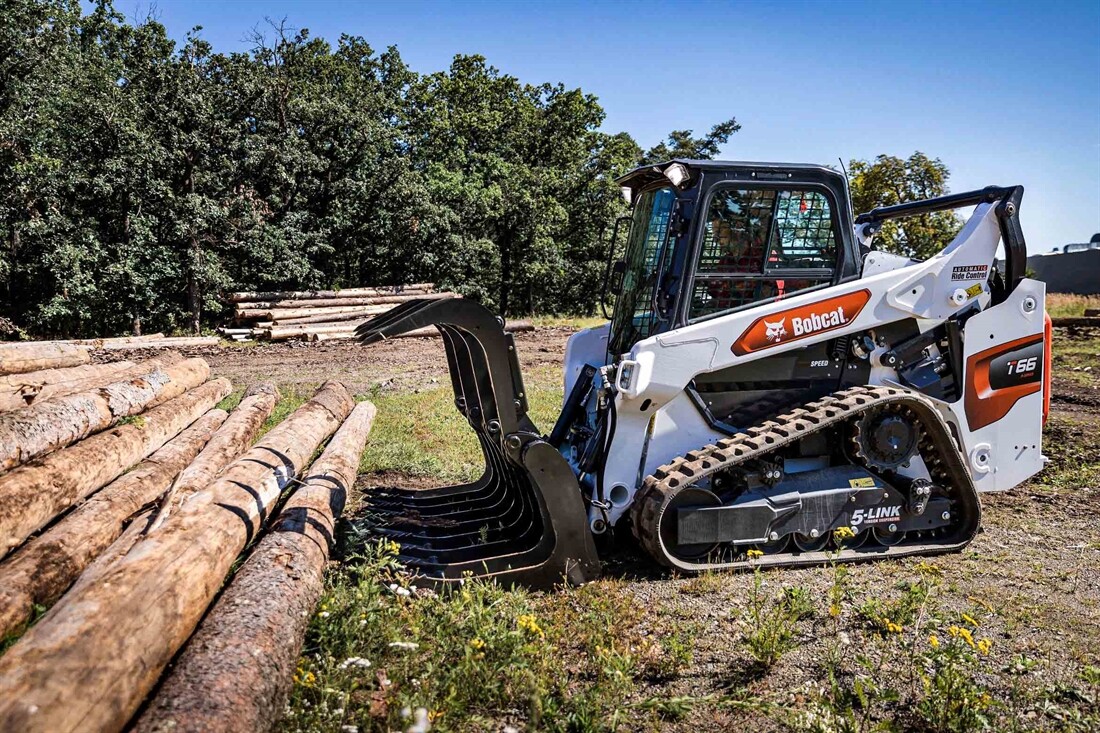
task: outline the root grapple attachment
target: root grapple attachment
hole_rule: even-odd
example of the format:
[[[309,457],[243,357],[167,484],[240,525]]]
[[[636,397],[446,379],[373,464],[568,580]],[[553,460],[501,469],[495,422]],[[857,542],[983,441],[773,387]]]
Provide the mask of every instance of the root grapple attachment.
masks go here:
[[[471,483],[432,489],[393,489],[373,491],[367,498],[366,530],[375,535],[392,539],[400,545],[399,559],[408,567],[434,581],[455,581],[469,573],[533,587],[548,587],[564,581],[577,584],[596,578],[600,567],[576,477],[558,451],[543,439],[527,415],[528,406],[512,336],[504,331],[503,322],[477,302],[463,299],[443,300],[416,300],[407,302],[361,325],[356,332],[362,343],[369,344],[427,326],[436,326],[443,338],[456,404],[476,433],[487,464],[481,478]]]

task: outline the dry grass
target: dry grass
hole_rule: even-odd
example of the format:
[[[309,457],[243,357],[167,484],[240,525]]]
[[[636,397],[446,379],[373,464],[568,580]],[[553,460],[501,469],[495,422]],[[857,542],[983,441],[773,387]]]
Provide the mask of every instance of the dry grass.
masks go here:
[[[1083,295],[1056,293],[1047,293],[1046,298],[1046,310],[1052,318],[1061,317],[1082,317],[1087,309],[1100,309],[1100,295]]]

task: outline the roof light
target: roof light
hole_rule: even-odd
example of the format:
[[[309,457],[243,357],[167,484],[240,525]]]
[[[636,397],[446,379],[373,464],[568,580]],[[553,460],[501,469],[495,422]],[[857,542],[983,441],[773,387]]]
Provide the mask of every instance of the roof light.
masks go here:
[[[621,193],[622,197],[628,206],[632,204],[632,188],[628,186],[621,186]]]
[[[673,163],[664,169],[663,173],[674,186],[679,187],[689,178],[689,171],[683,164],[677,163]]]

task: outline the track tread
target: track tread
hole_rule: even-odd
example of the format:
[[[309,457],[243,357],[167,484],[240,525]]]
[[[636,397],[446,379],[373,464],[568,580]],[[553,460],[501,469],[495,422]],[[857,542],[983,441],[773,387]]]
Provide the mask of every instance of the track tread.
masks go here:
[[[953,436],[930,399],[916,392],[896,387],[857,386],[842,390],[764,421],[734,435],[675,458],[645,478],[633,505],[631,523],[634,534],[646,550],[661,563],[682,571],[695,572],[708,569],[748,567],[753,564],[746,560],[721,563],[683,561],[668,554],[663,547],[658,530],[664,508],[675,493],[715,473],[764,455],[795,441],[882,405],[917,411],[923,423],[932,422],[936,429],[936,435],[926,424],[917,447],[934,481],[941,484],[957,499],[972,506],[974,517],[968,534],[959,542],[943,546],[916,545],[890,548],[889,557],[952,551],[965,546],[976,532],[980,517],[980,503]],[[827,558],[821,553],[807,553],[803,556],[770,555],[755,561],[757,565],[799,565],[826,561],[867,559],[854,549],[840,551]]]

